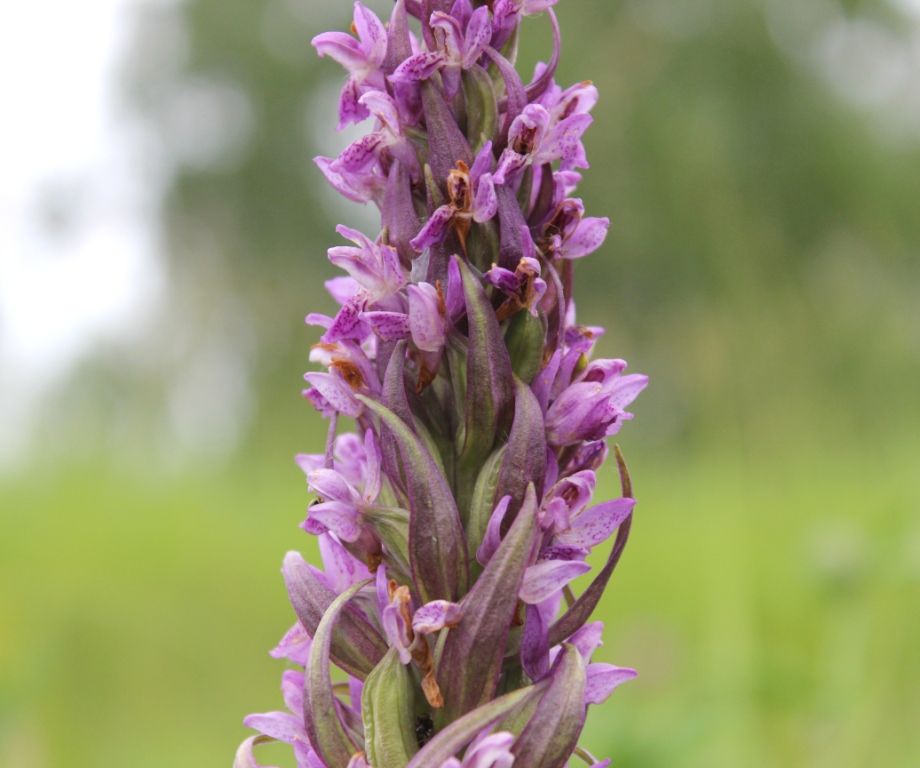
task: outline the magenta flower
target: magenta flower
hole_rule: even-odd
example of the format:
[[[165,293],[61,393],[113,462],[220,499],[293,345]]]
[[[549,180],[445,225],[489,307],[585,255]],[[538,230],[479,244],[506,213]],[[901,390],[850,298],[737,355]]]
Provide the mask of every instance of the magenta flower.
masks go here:
[[[468,168],[462,160],[457,162],[457,167],[450,172],[446,183],[451,202],[437,208],[411,244],[416,251],[421,251],[444,240],[452,226],[464,244],[472,222],[483,223],[493,218],[498,211],[498,201],[491,173],[492,161],[492,142],[488,141],[478,154],[472,168]]]
[[[329,530],[345,542],[356,542],[364,535],[371,535],[365,529],[362,518],[364,512],[373,506],[381,489],[381,477],[380,470],[381,456],[372,430],[368,430],[365,439],[365,449],[367,457],[367,470],[363,492],[358,491],[342,474],[334,469],[317,469],[309,472],[307,478],[311,491],[316,494],[318,501],[310,507],[308,519],[301,525],[309,532]]]
[[[368,108],[359,102],[361,95],[372,89],[383,90],[384,76],[382,68],[387,49],[387,32],[377,15],[356,1],[353,27],[359,39],[341,32],[327,32],[313,38],[312,43],[320,56],[329,56],[341,64],[351,74],[341,94],[339,106],[339,131],[348,124],[360,122],[369,116]]]
[[[405,60],[388,79],[395,83],[412,83],[428,79],[436,72],[441,72],[446,98],[451,101],[459,90],[461,72],[474,66],[482,56],[492,37],[492,27],[488,8],[481,7],[473,11],[468,0],[458,0],[450,14],[437,11],[432,14],[429,21],[436,44],[435,50],[419,53]]]
[[[550,406],[546,415],[547,441],[554,446],[577,444],[585,440],[597,440],[617,433],[625,420],[633,419],[633,415],[623,409],[632,402],[647,385],[648,377],[637,374],[625,376],[620,375],[627,365],[623,360],[599,360],[591,363],[575,381],[563,390]]]
[[[318,156],[315,160],[333,187],[340,191],[347,190],[346,196],[358,202],[366,202],[380,192],[383,180],[373,169],[382,158],[391,157],[399,160],[411,168],[414,177],[418,176],[419,172],[416,154],[404,135],[397,102],[385,92],[373,90],[363,94],[358,101],[359,105],[377,118],[377,130],[351,143],[335,160]]]
[[[538,104],[530,104],[512,123],[509,134],[509,148],[504,151],[494,175],[494,184],[504,185],[507,179],[515,177],[528,165],[540,165],[560,160],[562,170],[571,170],[576,167],[587,167],[581,137],[593,121],[591,116],[584,113],[575,113],[557,122],[546,108]]]
[[[501,321],[511,316],[521,309],[528,309],[534,317],[538,316],[537,307],[547,289],[547,283],[540,277],[542,269],[540,262],[536,257],[536,249],[528,227],[522,225],[521,232],[523,255],[513,271],[497,265],[483,275],[484,280],[507,295],[505,302],[497,309],[497,316]]]
[[[396,250],[389,246],[376,243],[357,231],[341,225],[335,229],[339,234],[355,243],[357,247],[345,246],[337,246],[329,249],[328,256],[331,263],[347,271],[352,277],[366,292],[366,300],[372,304],[380,301],[394,294],[406,284],[406,277],[403,272]]]
[[[604,625],[589,620],[624,551],[636,509],[631,482],[620,448],[606,443],[634,415],[626,410],[648,383],[645,375],[627,374],[624,360],[591,358],[602,328],[576,322],[573,270],[605,241],[610,219],[588,216],[575,190],[588,163],[582,139],[599,93],[589,81],[562,88],[553,81],[561,46],[551,0],[396,0],[388,25],[357,3],[352,33],[328,32],[313,39],[318,53],[341,62],[349,74],[339,103],[339,127],[374,116],[372,127],[336,157],[314,160],[331,185],[349,200],[378,205],[381,233],[374,238],[342,225],[336,231],[350,242],[328,249],[329,262],[344,273],[324,283],[339,308],[333,316],[311,312],[305,319],[323,334],[310,351],[305,397],[329,423],[324,452],[295,456],[314,498],[300,527],[317,538],[322,569],[289,551],[281,570],[296,620],[270,654],[296,666],[281,676],[285,711],[249,715],[243,723],[259,732],[239,747],[234,768],[260,768],[253,748],[271,739],[290,744],[299,768],[569,768],[576,754],[594,768],[610,766],[577,747],[589,706],[601,703],[636,671],[594,660]],[[554,54],[525,87],[513,62],[522,17],[546,10],[554,32]],[[612,451],[621,476],[621,498],[596,500],[597,472]],[[598,546],[610,550],[602,565],[589,556]],[[421,26],[421,40],[410,32],[410,14]]]

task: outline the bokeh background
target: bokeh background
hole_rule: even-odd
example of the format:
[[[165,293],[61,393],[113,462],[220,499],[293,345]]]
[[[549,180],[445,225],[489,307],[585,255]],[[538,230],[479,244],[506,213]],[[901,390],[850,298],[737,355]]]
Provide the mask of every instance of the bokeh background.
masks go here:
[[[608,628],[600,660],[638,667],[641,676],[592,712],[583,743],[621,768],[894,768],[920,765],[920,8],[919,0],[559,0],[565,48],[558,81],[595,80],[602,97],[586,140],[592,166],[581,189],[590,213],[613,219],[606,245],[575,269],[580,319],[609,327],[599,352],[624,358],[652,380],[620,438],[640,500],[630,545],[599,611]],[[301,324],[306,312],[333,309],[321,285],[334,272],[323,257],[339,220],[373,230],[373,212],[334,199],[309,158],[334,153],[351,138],[332,132],[340,69],[315,57],[308,41],[321,30],[348,27],[351,9],[346,0],[51,0],[4,5],[0,17],[0,425],[0,765],[12,768],[204,768],[230,765],[246,713],[280,708],[280,664],[266,654],[293,620],[278,570],[285,550],[316,551],[298,527],[309,499],[293,453],[320,449],[323,425],[298,395],[315,331]],[[521,65],[526,73],[550,48],[548,23],[538,16],[525,22]],[[285,751],[266,749],[265,760],[290,767]],[[616,479],[607,471],[598,490],[614,496]]]

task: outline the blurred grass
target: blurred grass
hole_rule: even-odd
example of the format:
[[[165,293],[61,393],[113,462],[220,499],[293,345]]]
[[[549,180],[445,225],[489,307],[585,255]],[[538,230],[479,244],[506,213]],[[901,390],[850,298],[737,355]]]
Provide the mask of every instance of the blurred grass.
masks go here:
[[[592,712],[583,743],[623,767],[692,766],[915,766],[920,755],[920,524],[920,479],[914,472],[917,443],[891,446],[885,454],[862,456],[853,451],[803,457],[781,452],[749,462],[738,452],[709,451],[668,458],[640,450],[630,458],[640,501],[631,542],[598,614],[609,627],[599,659],[640,669],[640,677]],[[95,465],[5,483],[0,495],[0,757],[9,767],[228,766],[246,713],[280,708],[279,677],[284,666],[266,654],[293,620],[278,571],[284,550],[298,548],[315,558],[314,542],[296,529],[308,496],[295,468],[253,465],[225,474],[197,474],[171,478],[133,477]],[[617,484],[607,472],[599,493],[614,496]]]

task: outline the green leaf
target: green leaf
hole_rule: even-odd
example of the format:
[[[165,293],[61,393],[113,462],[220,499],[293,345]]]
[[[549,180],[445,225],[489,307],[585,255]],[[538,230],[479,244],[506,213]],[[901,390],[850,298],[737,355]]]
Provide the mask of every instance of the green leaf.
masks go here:
[[[478,548],[482,542],[492,513],[495,506],[495,494],[503,458],[507,446],[502,446],[493,452],[483,467],[476,482],[474,489],[466,528],[467,548],[471,571],[471,584],[478,577],[483,569],[475,559]]]
[[[441,599],[457,602],[467,589],[468,573],[465,538],[456,504],[447,482],[428,448],[403,420],[381,404],[363,395],[355,395],[389,429],[399,448],[405,470],[410,506],[409,539],[408,547],[411,570],[423,602]]]
[[[509,321],[503,333],[509,353],[513,372],[526,384],[530,385],[541,368],[544,351],[546,324],[545,314],[541,311],[536,318],[526,309],[517,312]]]
[[[365,748],[368,760],[374,768],[403,768],[419,750],[415,730],[415,686],[409,669],[400,662],[397,649],[393,647],[365,681],[362,696],[362,710],[365,734]]]
[[[440,728],[489,701],[495,692],[507,637],[518,604],[518,594],[529,559],[537,529],[535,489],[531,484],[517,518],[486,567],[462,603],[463,616],[458,625],[449,631],[440,656],[436,676],[446,704],[435,713],[435,725]]]
[[[563,768],[574,750],[584,725],[586,710],[584,702],[586,679],[585,664],[579,652],[573,645],[565,643],[552,670],[550,687],[539,703],[530,721],[512,747],[511,751],[515,756],[515,764],[532,768]]]
[[[506,715],[521,703],[544,694],[549,685],[547,680],[534,685],[517,690],[496,699],[474,710],[437,733],[427,745],[420,750],[405,768],[440,768],[444,762],[459,751],[482,730]]]
[[[462,82],[465,99],[467,119],[466,134],[474,153],[478,153],[486,141],[495,140],[497,136],[498,124],[498,106],[492,80],[482,67],[475,65],[471,68],[462,71]]]
[[[458,503],[461,508],[468,511],[475,481],[497,438],[503,442],[503,434],[510,426],[514,405],[513,399],[511,363],[494,309],[480,281],[463,261],[457,260],[463,285],[469,329],[466,374],[465,418],[462,443],[458,452],[457,475]]]
[[[330,653],[334,627],[339,615],[351,598],[362,588],[373,581],[368,579],[351,587],[334,600],[327,610],[314,635],[307,667],[305,673],[304,706],[309,716],[305,718],[305,725],[312,745],[329,768],[346,768],[353,754],[363,748],[363,744],[354,744],[339,717],[330,674]]]

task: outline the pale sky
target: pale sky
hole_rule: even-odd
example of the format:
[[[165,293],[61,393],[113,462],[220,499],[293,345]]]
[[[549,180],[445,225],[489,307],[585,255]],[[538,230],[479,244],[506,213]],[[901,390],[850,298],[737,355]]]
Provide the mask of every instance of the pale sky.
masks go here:
[[[132,124],[118,109],[117,67],[130,34],[134,0],[39,0],[28,3],[5,3],[0,26],[0,266],[0,462],[11,453],[19,453],[31,414],[43,391],[101,339],[120,339],[131,333],[149,310],[161,288],[155,223],[160,191],[145,183],[138,161],[143,142],[140,126]]]

